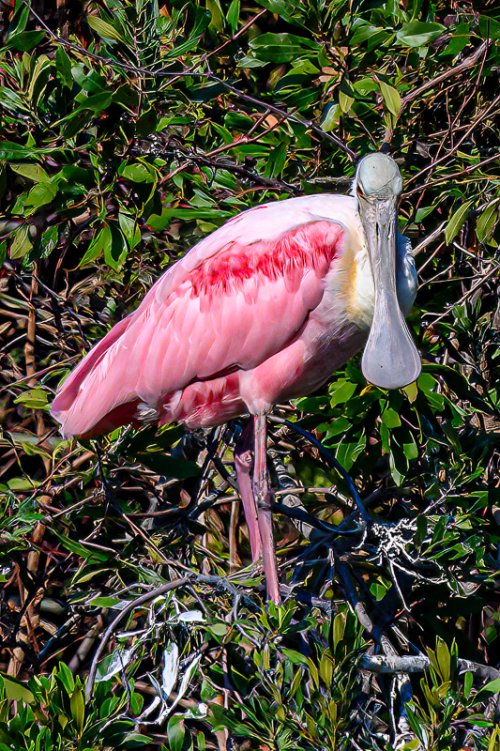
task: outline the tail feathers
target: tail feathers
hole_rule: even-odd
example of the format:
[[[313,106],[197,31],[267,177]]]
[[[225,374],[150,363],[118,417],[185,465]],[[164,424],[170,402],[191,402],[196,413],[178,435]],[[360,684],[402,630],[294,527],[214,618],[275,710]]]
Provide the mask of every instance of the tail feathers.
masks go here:
[[[138,401],[125,391],[120,393],[110,388],[105,382],[104,373],[100,373],[98,367],[110,349],[124,334],[132,323],[135,314],[132,314],[114,326],[102,340],[89,352],[60,388],[51,406],[51,415],[60,422],[63,434],[67,437],[74,435],[81,437],[88,437],[109,431],[120,425],[133,419]]]

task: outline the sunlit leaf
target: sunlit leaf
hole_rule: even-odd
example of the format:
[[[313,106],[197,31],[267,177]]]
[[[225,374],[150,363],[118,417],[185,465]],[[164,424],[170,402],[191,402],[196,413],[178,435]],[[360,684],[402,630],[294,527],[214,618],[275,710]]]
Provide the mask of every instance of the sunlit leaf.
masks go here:
[[[460,230],[466,219],[470,209],[474,202],[472,199],[461,204],[456,210],[450,218],[445,229],[445,239],[447,243],[450,243],[456,236]]]
[[[428,44],[445,31],[445,27],[439,23],[435,22],[411,21],[402,26],[396,35],[397,41],[401,44],[410,47],[419,47]]]
[[[124,40],[122,35],[114,26],[97,16],[89,15],[87,18],[87,22],[91,28],[104,38],[115,41],[123,42]]]

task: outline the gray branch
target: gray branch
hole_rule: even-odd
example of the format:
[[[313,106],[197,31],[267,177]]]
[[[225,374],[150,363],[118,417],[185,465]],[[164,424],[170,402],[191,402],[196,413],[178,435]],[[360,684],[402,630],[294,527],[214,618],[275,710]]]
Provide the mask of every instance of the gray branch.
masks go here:
[[[361,667],[366,670],[382,674],[411,674],[425,672],[430,668],[430,661],[428,657],[423,655],[411,656],[381,655],[364,655],[360,663]],[[500,678],[500,670],[493,667],[481,664],[464,659],[458,659],[458,665],[459,673],[471,672],[477,677],[488,681]]]

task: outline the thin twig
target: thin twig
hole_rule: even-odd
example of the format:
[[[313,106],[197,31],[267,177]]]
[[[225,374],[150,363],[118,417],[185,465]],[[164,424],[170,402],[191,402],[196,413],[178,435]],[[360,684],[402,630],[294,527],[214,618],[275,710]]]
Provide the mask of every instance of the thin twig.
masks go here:
[[[271,421],[283,424],[303,436],[315,446],[327,462],[339,472],[347,484],[363,521],[367,522],[371,521],[352,479],[350,476],[329,450],[317,439],[309,432],[297,425],[297,424],[275,415],[269,415],[268,418]]]
[[[320,137],[333,143],[347,153],[353,162],[358,159],[358,154],[330,132],[326,132],[309,120],[306,120],[292,113],[288,113],[284,110],[263,100],[247,94],[210,72],[210,79],[217,82],[226,89],[234,94],[241,100],[260,108],[267,108],[279,116],[302,125],[313,132]]]
[[[130,613],[136,608],[175,589],[182,587],[189,583],[190,577],[185,576],[174,580],[143,594],[126,604],[113,620],[104,633],[92,662],[85,689],[85,694],[88,701],[91,699],[97,671],[98,663],[103,653],[110,638],[120,622]]]
[[[436,87],[439,84],[451,77],[454,77],[474,66],[475,64],[488,49],[492,45],[489,40],[482,43],[470,56],[466,58],[460,63],[454,67],[450,68],[438,75],[434,78],[429,80],[406,95],[402,98],[399,115],[407,105],[419,97],[425,92]]]

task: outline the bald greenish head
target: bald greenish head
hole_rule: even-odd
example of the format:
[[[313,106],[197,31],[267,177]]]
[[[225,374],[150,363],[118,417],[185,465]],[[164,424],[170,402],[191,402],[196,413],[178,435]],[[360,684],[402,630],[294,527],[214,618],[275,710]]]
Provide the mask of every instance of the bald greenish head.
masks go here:
[[[396,162],[390,156],[380,153],[373,153],[363,158],[358,165],[354,186],[360,217],[363,225],[373,278],[375,299],[372,323],[362,359],[362,371],[367,380],[380,387],[390,389],[403,387],[416,379],[421,371],[420,357],[405,322],[398,302],[396,282],[396,232],[398,200],[402,190],[402,178]]]
[[[378,152],[366,156],[360,162],[357,170],[356,179],[356,185],[358,192],[368,200],[373,200],[400,196],[402,189],[402,178],[398,167],[395,161],[390,157],[382,153]]]

